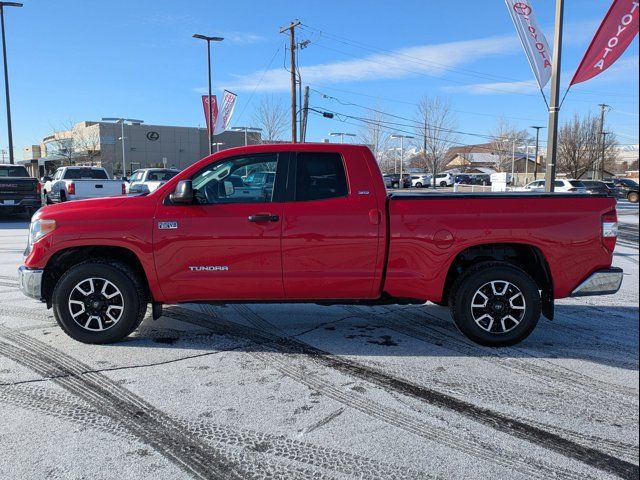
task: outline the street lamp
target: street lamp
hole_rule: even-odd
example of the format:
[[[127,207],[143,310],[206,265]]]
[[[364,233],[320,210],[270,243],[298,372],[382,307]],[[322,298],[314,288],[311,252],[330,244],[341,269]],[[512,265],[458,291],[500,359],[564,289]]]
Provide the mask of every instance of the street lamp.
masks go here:
[[[141,124],[145,122],[142,120],[125,118],[113,117],[104,117],[101,121],[107,121],[119,123],[121,126],[121,136],[117,139],[121,140],[122,148],[122,157],[123,175],[123,179],[127,177],[126,162],[125,144],[124,127],[125,122],[129,122],[131,124]]]
[[[211,73],[211,52],[210,45],[211,41],[215,41],[219,42],[225,39],[222,37],[212,37],[200,34],[194,34],[193,37],[194,38],[203,40],[207,42],[207,49],[208,71],[208,113],[207,111],[209,129],[208,133],[209,153],[210,155],[212,153],[213,139],[213,130],[214,128],[212,116],[211,100],[212,96]]]
[[[215,142],[217,143],[213,143],[212,146],[216,146],[216,152],[219,152],[219,147],[223,145],[225,145],[225,143],[221,142]]]
[[[400,139],[400,149],[401,153],[400,160],[400,173],[399,186],[402,190],[404,188],[403,171],[403,165],[404,143],[404,139],[413,139],[413,136],[406,135],[392,134],[389,138],[396,139]]]
[[[530,128],[532,128],[536,130],[536,139],[534,159],[535,160],[534,165],[534,181],[537,180],[538,166],[539,144],[539,135],[540,129],[547,128],[543,126],[530,126]]]
[[[262,128],[252,127],[242,126],[238,126],[236,127],[232,127],[231,130],[236,131],[243,131],[244,133],[244,145],[247,146],[248,144],[247,132],[262,132]]]
[[[10,164],[14,163],[13,141],[12,134],[12,128],[10,106],[9,84],[5,34],[4,13],[4,7],[22,7],[23,3],[0,1],[0,13],[2,36],[3,57],[4,67],[5,92],[6,98],[7,127],[8,135],[8,143]]]
[[[344,138],[345,136],[350,137],[356,137],[356,135],[352,133],[340,132],[330,132],[329,135],[333,137],[334,136],[340,136],[341,138],[341,143],[344,144]]]

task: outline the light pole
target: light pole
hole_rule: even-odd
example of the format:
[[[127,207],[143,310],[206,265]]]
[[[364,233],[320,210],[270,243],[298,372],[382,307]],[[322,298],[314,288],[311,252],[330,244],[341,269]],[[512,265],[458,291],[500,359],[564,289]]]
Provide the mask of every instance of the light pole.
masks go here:
[[[608,135],[612,133],[610,132],[603,132],[605,131],[601,132],[602,138],[602,152],[600,170],[600,180],[604,182],[605,166],[605,161],[606,139],[606,135]]]
[[[2,34],[3,57],[4,67],[5,92],[6,100],[7,126],[9,156],[10,164],[14,163],[13,141],[12,134],[12,129],[10,105],[9,83],[8,74],[8,69],[6,47],[4,15],[4,7],[8,6],[13,7],[22,7],[23,3],[0,1],[0,18]]]
[[[119,123],[121,127],[121,137],[118,139],[121,140],[122,150],[123,179],[127,177],[126,162],[125,141],[126,137],[124,135],[124,126],[125,122],[129,122],[131,124],[141,124],[145,122],[142,120],[125,118],[111,117],[104,117],[101,121],[107,121]]]
[[[242,126],[238,126],[236,127],[232,127],[231,130],[236,131],[243,131],[244,133],[244,145],[247,146],[248,144],[248,138],[247,133],[250,132],[262,132],[262,128],[252,127]]]
[[[345,136],[350,137],[356,137],[356,135],[352,133],[342,132],[330,132],[329,135],[333,137],[334,136],[340,136],[341,138],[341,143],[344,144],[344,138]]]
[[[213,132],[214,126],[213,124],[211,102],[212,96],[211,69],[211,50],[210,45],[211,41],[215,41],[219,42],[225,39],[222,37],[213,37],[200,34],[194,34],[192,38],[200,39],[207,42],[207,50],[208,72],[208,127],[208,135],[209,153],[211,156],[213,143]]]
[[[400,139],[400,149],[401,153],[400,158],[400,173],[399,186],[402,190],[404,188],[403,171],[403,166],[404,144],[404,139],[413,139],[413,136],[406,135],[392,134],[389,138],[396,139]]]
[[[538,166],[539,144],[539,133],[540,129],[545,128],[544,126],[531,126],[530,128],[536,129],[536,138],[534,162],[534,181],[537,180]]]

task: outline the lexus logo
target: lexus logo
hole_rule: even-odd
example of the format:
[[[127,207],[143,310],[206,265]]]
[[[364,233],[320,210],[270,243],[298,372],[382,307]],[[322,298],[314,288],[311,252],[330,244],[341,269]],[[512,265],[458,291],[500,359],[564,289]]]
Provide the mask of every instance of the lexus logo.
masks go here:
[[[146,138],[151,141],[157,141],[159,138],[159,133],[155,131],[150,131],[146,133]]]

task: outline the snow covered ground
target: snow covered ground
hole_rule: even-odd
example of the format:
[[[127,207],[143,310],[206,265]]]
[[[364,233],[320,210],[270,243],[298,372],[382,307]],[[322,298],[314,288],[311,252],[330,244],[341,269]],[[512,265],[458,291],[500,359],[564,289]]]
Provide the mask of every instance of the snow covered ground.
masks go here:
[[[160,321],[146,320],[132,338],[113,346],[88,346],[70,340],[56,325],[50,311],[18,292],[14,273],[21,261],[27,233],[26,223],[0,220],[0,479],[37,478],[146,479],[167,478],[508,478],[638,478],[638,206],[620,203],[621,232],[613,263],[625,269],[624,283],[618,295],[557,301],[557,319],[542,320],[531,337],[516,347],[498,350],[474,346],[456,331],[445,308],[432,305],[417,307],[326,307],[303,305],[241,305],[222,307],[195,305],[169,307]]]

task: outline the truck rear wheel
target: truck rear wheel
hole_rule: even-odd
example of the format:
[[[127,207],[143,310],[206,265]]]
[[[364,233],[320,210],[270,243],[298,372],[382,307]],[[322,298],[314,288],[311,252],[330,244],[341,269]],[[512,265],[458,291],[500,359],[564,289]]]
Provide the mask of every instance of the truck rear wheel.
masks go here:
[[[472,341],[485,346],[502,347],[514,345],[528,337],[535,327],[541,314],[541,299],[538,286],[528,274],[519,268],[503,262],[484,262],[470,268],[457,279],[452,288],[450,306],[452,317],[459,330]]]
[[[146,289],[135,272],[126,265],[121,263],[107,260],[92,260],[74,266],[64,273],[54,288],[52,299],[54,316],[62,329],[71,337],[83,343],[100,344],[115,342],[127,336],[136,329],[143,319],[146,311],[147,301]]]

